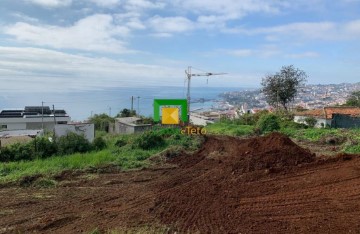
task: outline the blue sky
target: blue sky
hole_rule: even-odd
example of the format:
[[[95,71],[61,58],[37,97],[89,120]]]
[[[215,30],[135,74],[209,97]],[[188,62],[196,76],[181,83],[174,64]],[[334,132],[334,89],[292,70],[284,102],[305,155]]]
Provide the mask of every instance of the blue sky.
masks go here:
[[[147,0],[0,0],[0,91],[22,92],[26,90],[39,91],[74,91],[104,89],[111,87],[144,86],[182,86],[184,81],[184,71],[188,65],[194,66],[194,73],[211,72],[225,72],[229,74],[222,76],[212,77],[209,81],[209,86],[244,87],[258,87],[263,76],[276,72],[284,65],[292,65],[306,71],[309,77],[307,82],[312,84],[323,83],[360,82],[360,0],[288,0]],[[201,86],[206,84],[206,78],[195,78],[194,85]]]

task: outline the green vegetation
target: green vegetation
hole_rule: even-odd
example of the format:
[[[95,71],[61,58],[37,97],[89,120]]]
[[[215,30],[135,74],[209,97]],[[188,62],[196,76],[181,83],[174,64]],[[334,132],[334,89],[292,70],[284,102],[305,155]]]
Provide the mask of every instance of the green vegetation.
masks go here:
[[[360,129],[344,129],[322,128],[316,128],[303,124],[295,123],[292,119],[292,114],[287,112],[279,112],[275,114],[269,114],[265,112],[256,115],[248,114],[244,117],[234,120],[223,119],[222,121],[209,125],[206,127],[208,134],[216,134],[236,136],[250,136],[260,134],[265,134],[272,131],[278,131],[294,139],[322,144],[332,144],[331,141],[335,141],[335,143],[343,152],[360,154]],[[243,125],[244,121],[248,121],[249,125]]]
[[[113,165],[118,167],[123,170],[144,167],[150,164],[148,158],[162,151],[166,148],[173,145],[189,150],[196,150],[200,145],[200,139],[194,135],[194,137],[180,134],[180,129],[158,129],[158,130],[136,135],[127,135],[115,136],[107,135],[102,138],[106,145],[106,148],[100,150],[99,146],[104,146],[103,143],[96,143],[97,147],[97,151],[93,150],[88,152],[53,156],[45,158],[40,157],[36,157],[31,160],[1,163],[0,166],[0,182],[4,182],[15,181],[25,176],[29,176],[41,174],[51,176],[65,170],[81,170],[89,168],[98,167],[109,165]],[[160,136],[162,143],[157,145],[148,146],[143,149],[144,145],[138,143],[144,142],[144,138],[152,140],[159,139]],[[19,152],[27,151],[28,145],[17,146]],[[1,149],[2,152],[10,149],[6,148]],[[95,142],[91,145],[96,145]],[[103,140],[96,140],[99,142]]]
[[[89,122],[94,124],[95,128],[95,130],[99,131],[103,131],[108,132],[109,128],[111,123],[114,123],[115,119],[110,116],[104,113],[102,114],[96,114],[93,116],[89,118]]]
[[[125,108],[119,112],[116,117],[130,117],[135,116],[137,115],[135,110],[132,110]]]
[[[278,108],[280,106],[287,111],[288,105],[295,97],[298,91],[299,87],[305,83],[307,76],[305,72],[301,70],[296,68],[292,65],[288,66],[283,66],[280,71],[273,75],[268,75],[263,78],[261,84],[263,87],[262,91],[266,97],[266,101],[271,105]]]
[[[360,107],[360,91],[355,91],[351,93],[347,100],[345,104],[347,106],[351,106]]]
[[[317,122],[316,118],[312,117],[306,117],[305,119],[305,123],[310,127],[312,128],[315,127],[315,126]]]
[[[50,139],[46,137],[38,137],[29,142],[24,144],[18,143],[5,147],[0,149],[0,162],[5,162],[27,160],[42,159],[51,157],[55,155],[67,155],[77,153],[83,153],[98,150],[104,149],[106,147],[106,143],[101,137],[97,137],[92,144],[86,140],[84,136],[73,133],[69,133],[68,135],[55,139]]]
[[[280,129],[280,119],[277,115],[273,114],[265,114],[264,116],[263,114],[257,122],[257,127],[261,133],[264,133],[276,131]]]
[[[241,125],[234,123],[229,122],[231,121],[228,121],[224,122],[220,122],[208,125],[206,128],[208,134],[220,134],[236,136],[247,136],[252,135],[254,128],[254,126],[248,125]]]

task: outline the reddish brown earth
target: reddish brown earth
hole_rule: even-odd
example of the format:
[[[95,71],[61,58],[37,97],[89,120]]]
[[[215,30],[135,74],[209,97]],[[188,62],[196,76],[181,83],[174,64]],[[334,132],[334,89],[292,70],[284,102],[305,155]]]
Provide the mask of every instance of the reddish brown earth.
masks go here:
[[[208,137],[203,146],[196,154],[180,156],[170,160],[168,166],[158,166],[140,171],[114,172],[90,175],[91,179],[84,174],[67,172],[56,177],[60,184],[55,188],[41,189],[11,186],[0,189],[0,233],[18,232],[65,233],[87,232],[97,228],[101,230],[126,229],[143,226],[166,227],[170,228],[170,232],[191,233],[332,233],[360,233],[360,156],[341,155],[332,159],[315,158],[315,155],[293,143],[290,139],[278,134],[273,134],[269,136],[250,139],[240,139],[229,137]]]

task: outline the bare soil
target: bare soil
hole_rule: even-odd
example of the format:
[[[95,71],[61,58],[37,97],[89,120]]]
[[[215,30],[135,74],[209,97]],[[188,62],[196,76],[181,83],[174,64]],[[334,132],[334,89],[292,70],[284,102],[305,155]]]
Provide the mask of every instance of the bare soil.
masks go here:
[[[31,186],[39,177],[29,180],[30,187],[8,186],[0,189],[0,233],[22,232],[55,233],[69,233],[88,232],[97,228],[101,231],[116,229],[129,230],[135,227],[149,226],[158,227],[168,227],[169,232],[186,233],[347,233],[360,233],[360,155],[338,155],[332,158],[316,157],[312,152],[297,145],[288,138],[279,134],[272,134],[266,137],[243,139],[221,136],[208,136],[200,151],[191,155],[183,154],[177,157],[169,159],[167,164],[137,171],[119,172],[104,169],[104,173],[86,174],[82,172],[65,172],[53,178],[58,181],[57,187],[42,189]]]

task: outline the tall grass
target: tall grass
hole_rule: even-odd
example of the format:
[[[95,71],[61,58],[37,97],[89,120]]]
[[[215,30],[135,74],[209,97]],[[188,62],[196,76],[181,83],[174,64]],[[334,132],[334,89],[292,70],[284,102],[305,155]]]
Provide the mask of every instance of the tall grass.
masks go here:
[[[97,167],[111,164],[119,166],[121,169],[125,170],[147,166],[149,164],[147,159],[153,155],[160,152],[170,145],[179,145],[189,149],[194,149],[199,146],[199,142],[191,137],[183,135],[180,135],[179,131],[171,130],[161,130],[153,134],[161,135],[165,140],[165,144],[159,147],[148,149],[141,149],[136,144],[137,140],[143,136],[142,134],[136,135],[127,135],[117,136],[105,135],[103,136],[107,143],[107,148],[100,151],[94,151],[86,153],[78,153],[70,155],[60,156],[54,156],[44,159],[36,159],[32,161],[23,161],[0,163],[0,183],[12,181],[15,181],[25,176],[29,176],[38,174],[53,175],[65,170],[73,170],[80,169],[80,170],[92,167]],[[116,146],[115,142],[119,140],[123,141],[127,144],[121,147]]]
[[[210,134],[214,134],[238,136],[244,136],[253,134],[254,126],[248,125],[240,125],[232,123],[220,122],[212,124],[211,124],[205,127],[208,133]]]

